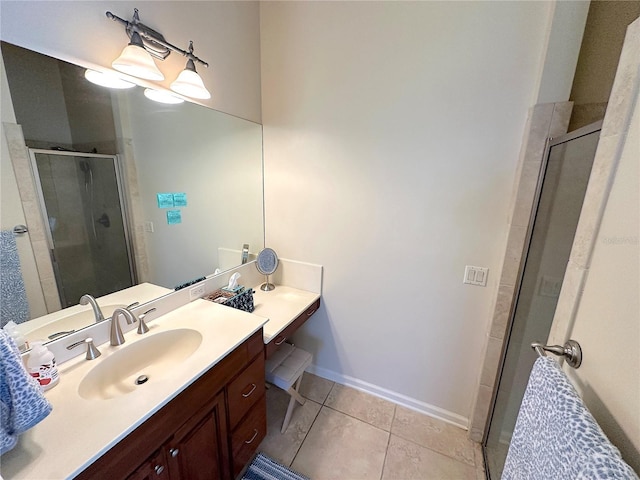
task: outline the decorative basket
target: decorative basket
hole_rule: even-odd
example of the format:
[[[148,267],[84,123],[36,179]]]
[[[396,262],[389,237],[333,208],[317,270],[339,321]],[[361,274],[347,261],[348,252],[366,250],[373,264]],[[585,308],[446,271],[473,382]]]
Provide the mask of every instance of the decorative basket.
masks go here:
[[[242,291],[234,295],[233,293],[220,289],[213,292],[203,298],[207,300],[251,313],[255,310],[253,295],[255,291],[251,288]]]
[[[251,313],[255,310],[253,295],[254,291],[251,287],[250,289],[244,291],[227,300],[224,304],[225,305]]]

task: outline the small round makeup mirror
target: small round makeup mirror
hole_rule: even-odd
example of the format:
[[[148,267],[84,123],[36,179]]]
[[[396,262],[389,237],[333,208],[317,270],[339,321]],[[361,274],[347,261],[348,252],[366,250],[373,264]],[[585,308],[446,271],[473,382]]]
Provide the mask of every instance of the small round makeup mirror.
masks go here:
[[[270,291],[275,289],[275,285],[269,282],[269,276],[275,272],[279,263],[277,255],[273,249],[269,248],[265,248],[257,254],[256,264],[257,270],[262,274],[266,276],[266,282],[259,288],[264,291]]]

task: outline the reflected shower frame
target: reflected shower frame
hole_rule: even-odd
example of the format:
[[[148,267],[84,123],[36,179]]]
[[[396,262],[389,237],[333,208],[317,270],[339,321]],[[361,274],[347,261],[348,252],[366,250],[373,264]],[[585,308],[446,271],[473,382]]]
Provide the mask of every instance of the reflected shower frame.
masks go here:
[[[132,225],[129,210],[129,203],[124,190],[126,185],[122,159],[120,155],[88,153],[64,150],[55,150],[35,148],[28,148],[33,180],[37,193],[39,206],[49,249],[50,259],[52,263],[59,297],[62,305],[66,305],[67,301],[62,284],[62,278],[56,261],[54,257],[54,243],[50,225],[48,221],[48,215],[37,164],[36,154],[54,155],[89,158],[109,159],[113,161],[121,213],[123,221],[124,238],[129,266],[129,273],[134,284],[139,282],[133,255],[133,246],[131,233]]]

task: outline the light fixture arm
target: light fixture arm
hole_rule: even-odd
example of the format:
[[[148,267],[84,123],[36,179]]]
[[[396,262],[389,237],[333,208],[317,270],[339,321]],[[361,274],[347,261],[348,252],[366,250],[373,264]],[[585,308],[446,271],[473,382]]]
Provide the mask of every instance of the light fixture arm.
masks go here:
[[[133,38],[137,33],[142,40],[142,46],[153,56],[161,60],[166,59],[173,50],[192,61],[197,62],[208,68],[208,63],[200,59],[193,54],[193,42],[190,40],[189,50],[185,51],[173,45],[165,40],[163,35],[155,30],[141,23],[139,18],[138,9],[135,8],[132,22],[122,19],[108,10],[105,15],[110,19],[123,25],[129,38],[135,41]]]

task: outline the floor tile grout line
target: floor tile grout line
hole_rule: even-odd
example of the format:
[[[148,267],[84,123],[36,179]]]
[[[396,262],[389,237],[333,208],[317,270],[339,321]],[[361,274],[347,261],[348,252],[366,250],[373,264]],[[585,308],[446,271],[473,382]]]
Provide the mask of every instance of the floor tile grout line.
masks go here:
[[[354,416],[350,414],[337,409],[333,407],[327,405],[323,405],[323,407],[325,407],[335,412],[342,414],[351,418],[357,420],[384,432],[391,433],[391,425],[389,429],[390,430],[384,430],[386,429],[380,427],[360,418]]]
[[[396,432],[394,433],[390,432],[390,434],[394,435],[399,438],[419,447],[429,450],[435,453],[446,457],[460,463],[475,469],[476,465],[475,464],[475,455],[474,458],[474,464],[472,465],[464,461],[447,454],[421,444]]]
[[[320,405],[320,407],[309,427],[302,441],[297,449],[295,454],[289,465],[291,468],[309,434],[323,407],[323,405]],[[314,400],[311,400],[307,398],[307,400],[312,401]],[[316,403],[318,402],[313,402]]]
[[[380,480],[382,480],[383,479],[386,462],[386,461],[388,454],[391,437],[391,427],[393,426],[393,422],[395,418],[396,406],[398,406],[394,404],[394,409],[392,416],[392,420],[390,429],[388,433],[387,444],[385,451],[382,467],[380,474]]]

